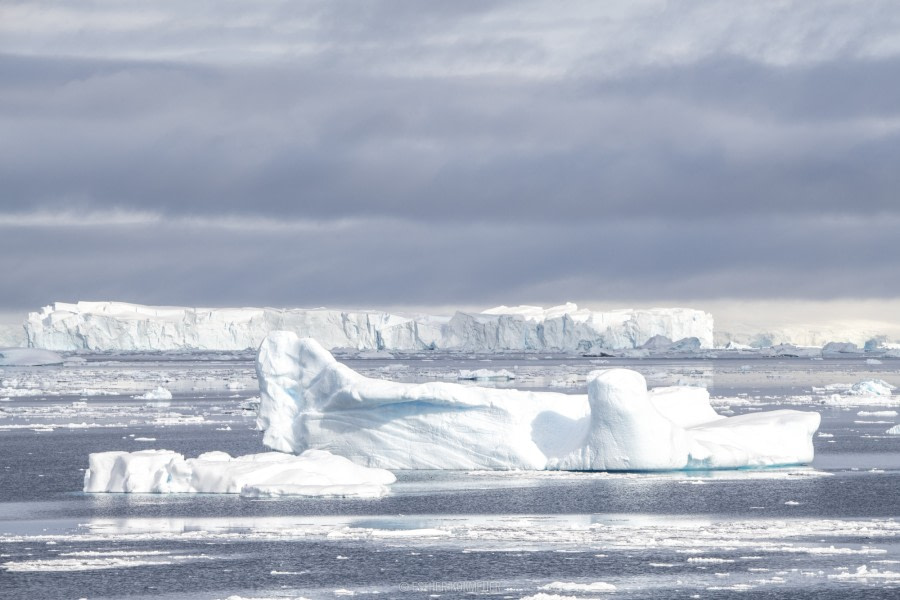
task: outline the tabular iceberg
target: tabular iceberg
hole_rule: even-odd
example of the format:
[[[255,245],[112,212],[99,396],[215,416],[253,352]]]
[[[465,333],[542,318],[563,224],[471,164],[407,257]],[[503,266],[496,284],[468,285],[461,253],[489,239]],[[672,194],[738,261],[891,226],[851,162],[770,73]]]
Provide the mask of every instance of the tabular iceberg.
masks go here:
[[[84,478],[84,491],[92,493],[206,493],[239,494],[252,497],[289,495],[322,496],[330,495],[372,497],[383,496],[388,490],[387,486],[396,480],[393,474],[385,470],[362,467],[344,458],[319,450],[310,450],[298,456],[274,452],[235,457],[223,452],[209,452],[192,459],[185,459],[183,455],[167,450],[144,450],[133,452],[103,452],[90,454],[89,465]]]
[[[648,391],[643,375],[621,368],[593,372],[589,378],[587,396],[482,388],[442,382],[409,384],[366,378],[341,364],[316,341],[283,331],[271,333],[260,346],[256,367],[261,391],[258,425],[264,432],[263,443],[273,449],[289,453],[321,448],[365,466],[393,469],[655,470],[728,468],[808,463],[813,459],[812,437],[821,421],[818,413],[787,410],[723,417],[710,408],[708,392],[699,388],[664,388]]]
[[[712,315],[698,310],[679,308],[595,312],[567,304],[546,310],[538,307],[500,307],[481,313],[458,312],[451,317],[422,315],[405,316],[375,311],[347,311],[323,309],[288,309],[256,308],[218,309],[146,306],[115,302],[79,302],[75,304],[58,303],[28,315],[25,328],[29,346],[63,351],[84,350],[104,351],[109,350],[242,350],[257,347],[269,331],[288,330],[316,339],[327,348],[350,348],[360,350],[459,350],[485,352],[506,351],[545,351],[588,352],[606,349],[629,349],[639,347],[655,336],[662,336],[670,340],[697,338],[703,347],[711,347],[713,339]]]

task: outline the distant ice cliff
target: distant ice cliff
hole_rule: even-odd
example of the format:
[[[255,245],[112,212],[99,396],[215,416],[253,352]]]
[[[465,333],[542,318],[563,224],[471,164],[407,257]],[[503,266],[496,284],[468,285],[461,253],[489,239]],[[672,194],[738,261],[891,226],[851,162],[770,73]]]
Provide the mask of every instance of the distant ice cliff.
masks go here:
[[[598,352],[602,350],[639,348],[659,335],[671,341],[688,340],[687,346],[709,348],[713,345],[713,317],[707,312],[684,308],[629,309],[601,312],[582,309],[571,303],[547,309],[531,306],[499,307],[479,313],[456,312],[453,316],[401,315],[375,311],[349,311],[328,309],[214,308],[160,307],[114,302],[57,303],[29,314],[25,324],[28,346],[61,351],[86,350],[98,351],[211,350],[240,350],[257,347],[270,331],[285,330],[318,340],[325,348],[350,348],[360,350],[458,350],[484,352],[525,351]]]

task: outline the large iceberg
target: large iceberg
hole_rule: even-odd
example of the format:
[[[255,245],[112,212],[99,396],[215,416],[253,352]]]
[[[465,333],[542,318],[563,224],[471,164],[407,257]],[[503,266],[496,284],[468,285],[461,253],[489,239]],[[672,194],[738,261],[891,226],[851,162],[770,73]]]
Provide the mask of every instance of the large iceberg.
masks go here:
[[[309,450],[298,456],[274,452],[235,457],[223,452],[211,452],[189,459],[178,453],[166,450],[143,450],[134,452],[111,451],[90,454],[89,467],[84,476],[84,491],[91,493],[200,493],[239,494],[252,497],[290,495],[315,496],[335,495],[342,496],[377,497],[388,492],[387,486],[396,480],[393,474],[382,469],[367,468],[321,450]]]
[[[578,395],[485,388],[442,382],[409,384],[366,378],[340,363],[315,340],[280,331],[269,334],[259,348],[257,371],[261,394],[257,424],[264,432],[263,443],[274,450],[293,452],[322,449],[347,458],[360,465],[390,469],[653,470],[728,468],[808,463],[813,459],[812,437],[820,422],[819,413],[784,410],[748,414],[725,418],[710,407],[708,392],[700,388],[661,388],[648,391],[643,375],[625,368],[594,371],[588,378],[588,395]]]
[[[286,330],[317,339],[325,347],[364,350],[459,350],[485,352],[522,351],[596,352],[601,350],[638,348],[657,335],[674,341],[695,337],[703,347],[712,347],[713,320],[711,315],[699,310],[676,308],[598,312],[579,308],[571,303],[549,309],[529,306],[496,308],[480,313],[457,312],[452,316],[401,315],[375,311],[347,311],[326,309],[220,308],[155,307],[115,302],[79,302],[74,304],[58,303],[28,315],[25,326],[29,346],[62,351],[89,350],[95,351],[120,350],[239,350],[257,348],[269,331]]]

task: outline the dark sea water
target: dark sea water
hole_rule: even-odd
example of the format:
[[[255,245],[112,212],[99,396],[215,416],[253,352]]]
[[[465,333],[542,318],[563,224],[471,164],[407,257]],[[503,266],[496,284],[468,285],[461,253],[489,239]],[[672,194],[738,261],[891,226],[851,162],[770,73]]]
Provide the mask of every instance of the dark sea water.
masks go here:
[[[898,396],[893,406],[851,406],[828,398],[850,383],[875,377],[900,384],[900,360],[871,366],[859,359],[840,361],[726,359],[591,362],[582,358],[439,359],[356,360],[347,362],[370,375],[410,381],[445,378],[457,368],[518,368],[517,380],[502,385],[583,393],[579,379],[591,369],[614,365],[639,368],[653,385],[697,384],[709,387],[721,410],[739,412],[777,407],[819,411],[823,417],[814,465],[769,470],[647,474],[555,473],[400,472],[390,495],[380,499],[289,498],[254,500],[224,495],[130,495],[81,493],[83,472],[90,452],[163,448],[193,455],[219,449],[235,455],[264,451],[247,400],[257,394],[248,357],[208,360],[103,356],[84,364],[48,369],[4,369],[0,375],[9,398],[0,409],[0,598],[341,598],[345,596],[381,598],[555,598],[900,598],[900,437],[884,434],[897,421]],[[168,406],[132,397],[162,384],[176,396]]]

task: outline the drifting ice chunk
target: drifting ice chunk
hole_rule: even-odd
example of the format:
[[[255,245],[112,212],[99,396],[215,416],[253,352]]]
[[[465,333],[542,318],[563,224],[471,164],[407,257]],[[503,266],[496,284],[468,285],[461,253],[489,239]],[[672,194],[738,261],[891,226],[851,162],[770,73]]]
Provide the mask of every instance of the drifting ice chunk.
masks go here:
[[[660,335],[655,335],[642,345],[639,348],[659,352],[668,352],[672,353],[687,352],[696,352],[700,350],[702,346],[701,342],[698,338],[694,337],[683,338],[675,342],[664,336]]]
[[[514,380],[517,376],[513,373],[504,369],[496,371],[485,369],[479,369],[475,370],[460,370],[456,379],[463,380],[499,380],[503,381],[508,380]]]
[[[822,347],[822,357],[840,357],[848,355],[857,355],[863,352],[857,345],[851,342],[829,342]]]
[[[756,348],[752,346],[744,344],[739,343],[734,341],[729,341],[724,347],[725,349],[730,350],[737,350],[741,351],[756,350]]]
[[[54,352],[46,350],[30,348],[0,348],[0,366],[38,366],[59,365],[63,364],[64,360],[62,356]]]
[[[822,350],[817,347],[796,346],[791,344],[781,344],[764,349],[763,356],[768,355],[780,357],[811,358],[821,358]]]
[[[135,452],[111,452],[91,453],[84,479],[84,492],[153,493],[205,493],[240,494],[251,497],[289,495],[321,496],[330,495],[377,497],[387,493],[387,486],[395,481],[393,474],[388,471],[363,467],[324,451],[310,450],[298,456],[274,452],[243,456],[233,458],[225,452],[210,452],[193,459],[185,459],[183,455],[168,450],[144,450]]]
[[[813,459],[812,436],[820,423],[818,413],[783,410],[726,418],[714,413],[705,391],[694,388],[670,388],[648,393],[645,379],[637,372],[621,369],[597,371],[588,376],[588,396],[481,388],[441,382],[410,384],[365,378],[342,364],[311,338],[301,339],[291,332],[272,332],[260,347],[256,368],[261,392],[258,420],[267,447],[286,452],[302,452],[311,448],[324,449],[368,466],[395,469],[483,469],[650,470],[739,467],[806,463]]]
[[[873,380],[867,380],[856,383],[851,386],[848,393],[854,396],[881,396],[890,397],[896,387],[880,379]]]
[[[603,582],[581,583],[559,582],[554,582],[541,587],[542,590],[573,592],[613,592],[617,589],[614,585]]]
[[[173,396],[169,390],[161,386],[159,386],[154,390],[149,391],[144,394],[135,396],[134,399],[145,400],[172,400]]]
[[[165,450],[144,450],[132,453],[124,452],[112,452],[92,453],[89,457],[89,467],[84,476],[84,492],[121,492],[126,493],[159,492],[168,479],[167,467],[172,463],[184,463],[183,455]]]

